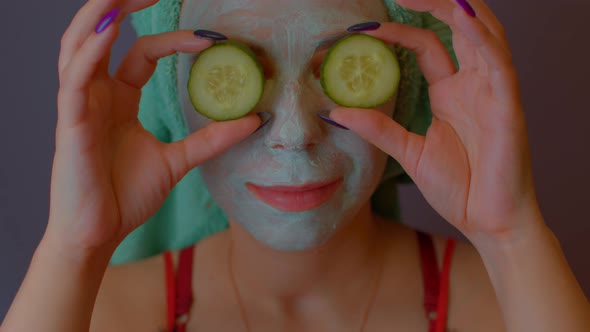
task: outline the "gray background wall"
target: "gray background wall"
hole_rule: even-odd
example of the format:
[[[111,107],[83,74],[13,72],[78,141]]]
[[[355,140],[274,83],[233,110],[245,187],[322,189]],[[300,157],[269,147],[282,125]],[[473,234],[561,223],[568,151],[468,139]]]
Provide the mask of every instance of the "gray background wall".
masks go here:
[[[539,199],[547,222],[557,235],[577,276],[586,291],[590,295],[590,224],[588,216],[590,181],[590,158],[587,154],[590,137],[590,109],[588,105],[590,68],[590,29],[586,23],[590,5],[587,0],[539,0],[531,1],[487,0],[506,27],[521,81],[532,149],[534,171]],[[84,4],[83,0],[38,1],[0,1],[0,103],[0,272],[0,322],[4,316],[23,278],[35,248],[41,237],[48,217],[49,185],[54,145],[54,129],[56,121],[57,67],[60,39],[74,14]],[[402,187],[402,200],[405,221],[418,227],[449,234],[454,232],[427,205],[415,187]],[[127,21],[114,51],[113,62],[118,62],[135,37]]]

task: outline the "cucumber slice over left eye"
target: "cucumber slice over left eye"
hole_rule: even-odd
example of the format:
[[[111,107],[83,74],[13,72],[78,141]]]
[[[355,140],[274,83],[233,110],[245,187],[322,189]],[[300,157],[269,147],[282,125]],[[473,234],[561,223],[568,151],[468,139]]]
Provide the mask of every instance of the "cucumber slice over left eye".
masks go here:
[[[235,41],[223,41],[203,51],[192,65],[188,82],[188,94],[195,109],[204,116],[217,121],[224,121],[238,119],[248,114],[259,102],[263,94],[265,82],[263,70],[255,55],[247,46]]]
[[[363,34],[353,34],[342,39],[332,46],[322,63],[321,72],[321,83],[326,95],[336,103],[344,107],[372,108],[387,103],[394,95],[398,88],[401,74],[397,58],[393,51],[382,40]]]

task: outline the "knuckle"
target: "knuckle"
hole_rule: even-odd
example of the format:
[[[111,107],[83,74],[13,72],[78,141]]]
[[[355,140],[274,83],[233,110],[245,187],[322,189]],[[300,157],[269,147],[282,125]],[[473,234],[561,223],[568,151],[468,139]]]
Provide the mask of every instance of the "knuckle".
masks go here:
[[[71,32],[68,28],[63,34],[60,40],[60,45],[62,48],[67,47],[70,43],[71,37]]]
[[[70,76],[71,76],[69,68],[69,65],[62,70],[62,71],[59,76],[60,80],[60,88],[66,87],[71,80]]]
[[[440,40],[437,33],[431,30],[426,30],[424,34],[424,43],[429,45],[437,43],[440,43]]]
[[[72,96],[77,95],[75,94],[80,92],[76,92],[70,85],[63,85],[63,86],[59,88],[58,96],[57,100],[60,105],[67,103],[68,100],[71,100]]]
[[[80,87],[76,86],[79,85],[73,81],[75,81],[74,75],[76,74],[71,72],[73,71],[66,68],[62,74],[60,78],[60,82],[59,89],[62,93],[68,93],[80,88]]]
[[[389,126],[389,122],[385,119],[380,118],[379,121],[376,121],[375,133],[376,133],[378,138],[383,141],[387,139],[390,135]]]
[[[180,148],[179,147],[180,153],[180,159],[179,157],[180,163],[180,168],[183,169],[189,169],[189,168],[191,164],[188,158],[189,154],[189,149],[186,143],[186,141],[182,141],[182,144]],[[181,180],[180,178],[177,182]]]
[[[156,35],[145,35],[138,38],[137,38],[136,42],[136,46],[141,49],[144,50],[157,43],[158,43],[158,36]]]
[[[438,47],[442,45],[442,43],[439,38],[436,32],[429,30],[423,30],[415,37],[417,37],[414,42],[414,51],[418,53],[425,53],[434,48],[438,50]]]
[[[204,128],[202,139],[204,144],[203,145],[206,151],[205,151],[208,155],[212,154],[215,149],[215,141],[213,131],[211,127],[212,126],[208,126]]]
[[[157,59],[151,56],[149,50],[157,41],[155,35],[145,35],[147,36],[142,36],[137,39],[132,48],[131,52],[137,56],[138,55],[142,56],[145,60],[152,64],[157,63]]]
[[[171,180],[170,184],[172,188],[172,186],[177,183],[181,180],[185,169],[189,169],[190,164],[187,158],[188,154],[188,147],[184,140],[172,144],[169,148],[170,150],[170,156],[168,159],[170,173],[169,176]]]
[[[139,48],[145,48],[149,41],[150,41],[151,37],[150,35],[143,35],[145,36],[138,37],[136,41],[135,42],[134,47]]]

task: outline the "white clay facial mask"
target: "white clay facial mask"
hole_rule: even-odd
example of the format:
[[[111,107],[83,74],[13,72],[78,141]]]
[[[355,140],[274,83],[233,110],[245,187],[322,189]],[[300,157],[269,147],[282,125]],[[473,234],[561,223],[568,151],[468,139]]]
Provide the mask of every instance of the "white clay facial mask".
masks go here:
[[[379,183],[388,156],[352,132],[330,126],[319,119],[316,112],[332,109],[336,105],[324,94],[317,74],[325,53],[315,49],[322,41],[340,38],[346,34],[346,28],[360,22],[388,20],[385,5],[378,0],[184,0],[180,20],[180,29],[206,29],[215,31],[250,45],[263,65],[266,82],[262,99],[253,112],[270,112],[273,118],[267,126],[230,150],[199,167],[201,174],[212,196],[229,217],[244,228],[262,243],[276,250],[303,250],[315,248],[326,242],[343,225],[350,221],[368,201]],[[178,62],[178,84],[181,102],[189,128],[194,131],[213,121],[195,112],[187,91],[188,76],[197,55],[180,54]],[[377,109],[392,116],[394,100]]]

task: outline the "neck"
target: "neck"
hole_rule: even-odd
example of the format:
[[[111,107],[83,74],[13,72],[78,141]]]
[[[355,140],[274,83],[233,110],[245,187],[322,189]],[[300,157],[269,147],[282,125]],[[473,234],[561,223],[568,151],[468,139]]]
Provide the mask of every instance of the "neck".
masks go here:
[[[379,241],[378,218],[372,212],[368,203],[351,222],[343,227],[325,244],[319,248],[296,252],[284,252],[272,250],[256,241],[253,237],[236,223],[231,222],[230,234],[233,248],[231,262],[237,283],[244,298],[268,299],[283,302],[296,302],[307,298],[328,297],[339,292],[352,282],[356,284],[370,283],[381,262],[378,245],[383,241]]]

